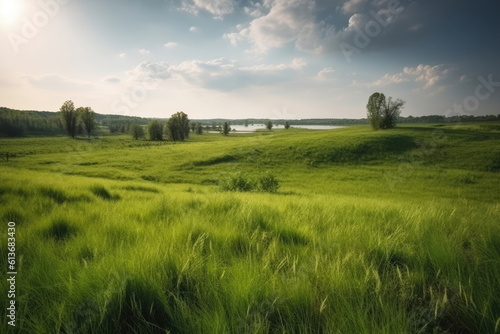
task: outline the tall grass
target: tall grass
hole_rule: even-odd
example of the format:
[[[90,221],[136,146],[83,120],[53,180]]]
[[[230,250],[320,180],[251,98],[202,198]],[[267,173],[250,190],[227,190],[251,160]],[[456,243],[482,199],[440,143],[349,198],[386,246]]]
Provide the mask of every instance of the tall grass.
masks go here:
[[[39,162],[49,159],[65,165],[66,155],[51,154],[30,156],[1,167],[0,218],[17,221],[18,284],[16,333],[392,333],[494,333],[500,331],[500,263],[498,177],[494,172],[448,167],[436,172],[434,166],[418,165],[404,183],[389,189],[381,175],[383,170],[398,171],[398,156],[382,155],[384,163],[360,159],[345,166],[324,159],[316,166],[288,162],[288,155],[267,156],[266,148],[246,162],[218,160],[211,157],[258,148],[261,142],[284,152],[291,142],[318,137],[327,142],[342,134],[300,132],[265,136],[178,145],[200,154],[163,167],[163,173],[185,175],[186,183],[171,183],[140,180],[146,167],[154,175],[156,169],[141,159],[122,154],[106,163],[99,148],[89,155],[98,165],[75,167],[74,174]],[[278,175],[282,186],[277,194],[262,193],[220,192],[218,187],[204,184],[214,170],[219,178],[234,170],[234,163],[250,174],[263,167]],[[121,158],[133,181],[89,176],[117,169]],[[144,156],[165,154],[164,150],[180,157],[181,150],[165,145],[145,151]],[[183,173],[175,168],[193,161],[209,161]],[[460,176],[481,175],[472,182],[462,182]],[[172,175],[163,175],[158,166],[158,180],[172,180]],[[6,295],[7,283],[2,279],[0,294]],[[0,258],[7,258],[6,247],[1,247]],[[319,146],[306,141],[304,145],[319,150]],[[1,322],[2,330],[8,328],[5,316]],[[405,134],[418,137],[421,132]],[[207,154],[207,146],[216,151]]]

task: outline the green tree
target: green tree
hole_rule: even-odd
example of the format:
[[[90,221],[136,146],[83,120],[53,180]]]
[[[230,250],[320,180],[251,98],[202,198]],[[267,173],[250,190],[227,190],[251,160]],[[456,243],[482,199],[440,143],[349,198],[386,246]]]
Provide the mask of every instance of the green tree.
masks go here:
[[[288,130],[290,127],[290,125],[288,121],[286,121],[284,125],[284,128]]]
[[[372,94],[369,98],[367,106],[367,117],[373,129],[377,130],[380,129],[385,129],[394,128],[396,120],[399,116],[401,111],[405,104],[405,101],[398,99],[394,100],[390,96],[387,100],[383,93],[377,93]]]
[[[64,126],[68,133],[72,138],[74,138],[78,130],[78,114],[73,102],[70,100],[67,101],[66,100],[62,106],[61,106],[60,110],[62,117]]]
[[[224,136],[227,136],[231,130],[231,128],[228,122],[224,122],[222,127],[222,131],[221,131]]]
[[[95,118],[95,114],[93,110],[89,107],[81,107],[76,110],[78,115],[79,115],[81,122],[89,138],[90,138],[92,130],[96,128]]]
[[[201,124],[202,123],[196,123],[195,130],[195,132],[197,135],[201,135],[203,132],[203,128]]]
[[[373,129],[378,130],[380,127],[382,120],[382,111],[385,104],[385,94],[376,92],[372,94],[369,98],[367,106],[367,117]]]
[[[149,139],[152,140],[163,140],[163,127],[161,123],[157,120],[152,120],[148,125],[148,129]]]
[[[139,140],[137,139],[142,138],[145,136],[144,128],[141,125],[137,124],[133,124],[130,128],[130,133],[135,140]]]
[[[382,123],[380,127],[382,129],[387,129],[395,127],[396,121],[400,115],[403,108],[406,102],[400,99],[393,100],[390,96],[386,101],[383,111],[382,118]]]
[[[269,120],[266,124],[266,128],[270,131],[271,131],[273,127],[273,123],[270,121]]]
[[[166,125],[167,129],[166,129],[170,140],[175,141],[183,141],[189,138],[190,128],[190,123],[188,117],[188,115],[183,112],[178,112],[173,114],[169,120],[168,120]]]

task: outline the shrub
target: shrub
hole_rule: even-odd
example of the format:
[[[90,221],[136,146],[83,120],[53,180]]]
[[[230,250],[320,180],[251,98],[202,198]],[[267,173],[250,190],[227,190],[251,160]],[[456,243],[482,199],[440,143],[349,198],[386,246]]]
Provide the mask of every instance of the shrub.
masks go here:
[[[235,191],[248,192],[253,190],[254,188],[254,184],[246,177],[241,173],[238,173],[231,176],[227,179],[221,182],[221,186],[222,190],[227,191]]]
[[[268,172],[261,175],[256,181],[254,181],[241,173],[234,174],[219,183],[223,191],[232,191],[249,192],[255,189],[259,191],[273,193],[277,192],[279,185],[279,181],[275,177],[275,176]]]
[[[261,175],[258,180],[258,188],[260,191],[272,193],[278,192],[277,191],[279,187],[279,182],[275,177],[275,176],[268,172]]]

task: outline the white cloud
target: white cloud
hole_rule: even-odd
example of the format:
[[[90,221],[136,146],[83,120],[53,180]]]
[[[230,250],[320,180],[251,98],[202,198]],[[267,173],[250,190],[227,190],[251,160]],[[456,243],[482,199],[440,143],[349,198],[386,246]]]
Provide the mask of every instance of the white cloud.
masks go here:
[[[249,39],[249,28],[247,28],[242,25],[238,25],[236,28],[238,32],[228,33],[223,35],[223,38],[227,39],[234,46],[236,46],[241,42]]]
[[[125,58],[126,57],[126,53],[122,53],[117,56],[120,58]]]
[[[335,79],[335,70],[331,67],[326,67],[328,68],[323,68],[322,70],[318,72],[317,77],[320,80],[330,80]]]
[[[177,46],[179,44],[175,42],[167,42],[169,43],[165,43],[164,46],[168,48],[172,48]]]
[[[234,9],[234,6],[232,0],[194,0],[195,5],[200,8],[207,11],[212,14],[216,16],[223,16],[232,13]]]
[[[244,7],[243,8],[244,12],[248,15],[255,18],[263,16],[267,13],[269,12],[270,8],[272,8],[274,0],[263,0],[262,2],[256,1],[250,1],[248,5]]]
[[[238,25],[234,31],[223,36],[235,45],[242,41],[247,40],[253,44],[252,52],[259,53],[264,53],[273,48],[279,48],[289,43],[294,42],[297,49],[316,53],[322,52],[322,44],[325,39],[326,35],[330,34],[332,27],[323,22],[316,22],[316,7],[314,1],[306,0],[275,0],[273,3],[267,2],[261,6],[255,6],[246,10],[251,16],[260,16],[253,20],[247,25]],[[265,8],[268,12],[264,15],[263,13]]]
[[[189,32],[194,33],[199,31],[199,28],[195,26],[191,26],[189,29]]]
[[[451,69],[447,68],[443,65],[436,65],[434,66],[421,64],[416,67],[405,67],[402,72],[395,74],[385,74],[384,76],[368,85],[370,87],[380,87],[395,84],[400,84],[410,82],[420,83],[423,89],[436,88],[441,81],[445,80],[449,76]]]
[[[242,71],[258,73],[276,73],[281,71],[292,70],[300,70],[306,66],[307,64],[306,60],[302,58],[294,58],[291,63],[287,64],[281,63],[283,64],[258,65],[247,67],[241,67],[240,70]]]
[[[139,53],[145,55],[149,54],[150,52],[149,50],[145,49],[142,49],[138,50]]]
[[[164,62],[156,62],[152,63],[148,61],[143,62],[131,71],[127,72],[128,75],[131,80],[143,81],[148,80],[163,80],[167,79],[171,76],[169,63]]]
[[[240,66],[237,61],[225,58],[219,58],[207,61],[193,60],[189,61],[185,61],[177,65],[170,65],[165,62],[144,62],[128,73],[130,80],[140,81],[155,80],[165,80],[171,78],[180,79],[189,84],[194,86],[218,90],[228,91],[247,86],[258,85],[265,85],[285,81],[292,76],[294,72],[299,71],[305,67],[308,63],[302,58],[296,58],[288,63],[276,64],[263,64],[251,66]]]
[[[358,12],[364,8],[367,4],[369,0],[349,0],[343,4],[342,9],[344,13],[348,14],[352,14]]]
[[[342,51],[339,45],[343,42],[360,48],[356,43],[355,39],[359,32],[368,29],[380,29],[375,37],[370,31],[370,48],[379,45],[386,47],[390,45],[399,45],[409,39],[408,34],[415,35],[421,28],[414,20],[410,20],[411,14],[407,8],[400,4],[394,8],[394,1],[380,0],[375,1],[363,0],[334,1],[330,0],[265,0],[261,3],[249,1],[251,3],[242,9],[252,18],[249,23],[238,25],[223,36],[235,47],[244,40],[248,42],[253,46],[249,51],[256,53],[265,53],[274,48],[280,48],[286,45],[293,43],[296,49],[317,54],[329,51]],[[346,16],[348,20],[347,26],[338,18]],[[407,15],[401,15],[403,10],[408,11]],[[335,13],[331,15],[325,15],[329,12]]]
[[[194,15],[198,15],[201,10],[206,11],[214,16],[215,19],[222,19],[226,15],[231,14],[234,10],[234,4],[232,0],[184,0],[181,5],[180,10],[190,13]]]

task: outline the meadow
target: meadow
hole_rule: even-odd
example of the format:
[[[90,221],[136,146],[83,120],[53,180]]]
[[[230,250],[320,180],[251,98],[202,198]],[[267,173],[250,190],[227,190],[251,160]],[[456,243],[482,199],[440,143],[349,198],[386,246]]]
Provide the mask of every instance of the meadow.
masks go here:
[[[2,316],[2,333],[334,333],[338,334],[407,333],[500,333],[500,123],[406,125],[386,131],[373,131],[366,125],[326,131],[291,129],[224,136],[217,134],[193,135],[184,143],[137,141],[123,135],[109,135],[96,138],[38,137],[0,138],[0,152],[11,154],[10,162],[0,161],[1,281],[2,310],[7,309],[7,222],[16,222],[17,279],[16,284],[16,328],[8,325],[9,318]],[[281,183],[277,193],[223,191],[219,184],[237,173],[251,180],[265,172],[273,174]]]

